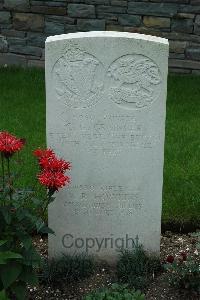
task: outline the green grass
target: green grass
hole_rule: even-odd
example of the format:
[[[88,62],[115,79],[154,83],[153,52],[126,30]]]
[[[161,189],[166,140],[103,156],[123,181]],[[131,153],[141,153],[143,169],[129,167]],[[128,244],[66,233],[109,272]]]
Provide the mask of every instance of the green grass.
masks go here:
[[[163,206],[163,222],[192,222],[200,224],[200,77],[190,76],[171,76],[169,77],[168,88],[166,131],[165,160],[164,175]],[[30,69],[25,70],[19,69],[10,69],[0,68],[0,130],[7,130],[19,136],[27,138],[27,144],[22,154],[24,163],[23,168],[23,181],[20,182],[25,186],[32,186],[36,181],[36,176],[37,168],[35,159],[32,155],[33,149],[45,146],[45,100],[44,73],[42,70]]]

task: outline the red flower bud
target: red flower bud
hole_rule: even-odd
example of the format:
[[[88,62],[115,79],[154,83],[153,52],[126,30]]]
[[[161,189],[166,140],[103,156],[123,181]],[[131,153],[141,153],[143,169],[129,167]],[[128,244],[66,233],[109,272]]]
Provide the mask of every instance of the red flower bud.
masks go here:
[[[166,262],[171,263],[175,262],[174,261],[174,256],[172,255],[168,255],[166,259]]]

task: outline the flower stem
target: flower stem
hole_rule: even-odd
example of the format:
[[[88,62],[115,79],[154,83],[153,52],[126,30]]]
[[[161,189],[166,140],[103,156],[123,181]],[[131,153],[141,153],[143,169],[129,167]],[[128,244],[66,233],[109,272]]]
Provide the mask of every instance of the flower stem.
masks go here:
[[[55,192],[49,189],[48,193],[47,194],[46,202],[42,212],[42,218],[44,218],[45,213],[50,202],[52,196],[53,196],[54,193]]]
[[[1,157],[2,171],[2,180],[3,190],[5,187],[5,173],[4,164],[4,160],[3,153],[1,153]]]
[[[12,192],[11,183],[11,179],[10,164],[10,159],[11,158],[7,157],[7,168],[8,172],[9,184],[9,192],[10,202],[12,199]]]

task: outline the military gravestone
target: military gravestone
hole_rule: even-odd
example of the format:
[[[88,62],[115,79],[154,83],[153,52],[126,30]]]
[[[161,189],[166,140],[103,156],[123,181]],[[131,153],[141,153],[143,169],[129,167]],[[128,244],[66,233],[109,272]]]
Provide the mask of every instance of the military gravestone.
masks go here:
[[[56,197],[56,201],[49,206],[49,226],[54,229],[56,236],[49,236],[49,253],[51,257],[59,256],[63,253],[87,252],[107,261],[115,261],[117,254],[116,249],[133,247],[139,240],[149,252],[159,253],[160,241],[164,148],[166,95],[167,90],[168,44],[167,39],[144,35],[127,33],[107,32],[87,32],[48,37],[46,43],[46,83],[47,105],[47,144],[64,158],[71,161],[73,167],[71,172],[72,182],[70,186],[61,190]]]

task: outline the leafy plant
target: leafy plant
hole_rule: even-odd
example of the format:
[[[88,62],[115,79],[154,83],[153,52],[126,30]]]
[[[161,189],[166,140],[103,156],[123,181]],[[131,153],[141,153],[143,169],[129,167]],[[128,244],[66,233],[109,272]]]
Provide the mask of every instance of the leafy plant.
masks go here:
[[[103,289],[92,293],[88,295],[83,299],[86,300],[144,300],[145,298],[144,294],[143,294],[139,291],[131,290],[127,288],[127,285],[112,284],[111,288]]]
[[[179,256],[175,257],[172,261],[172,259],[167,259],[167,263],[163,266],[167,271],[169,275],[169,283],[173,286],[180,289],[184,289],[194,293],[198,295],[200,295],[200,263],[189,257],[189,259],[182,251]],[[171,258],[174,256],[170,256]]]
[[[65,281],[70,282],[80,280],[87,277],[91,276],[94,272],[95,268],[95,263],[93,257],[82,254],[77,254],[72,256],[70,255],[63,255],[63,257],[59,259],[54,259],[50,261],[48,260],[43,260],[42,265],[41,271],[39,276],[40,280],[45,282],[46,283],[56,283],[62,279],[65,279]]]
[[[0,132],[0,149],[2,174],[1,178],[2,184],[0,188],[0,234],[1,238],[0,243],[0,299],[13,299],[22,300],[26,298],[26,284],[37,284],[38,280],[36,274],[36,270],[41,265],[40,256],[37,252],[32,242],[32,233],[35,231],[39,233],[54,233],[51,229],[47,227],[42,218],[49,203],[54,200],[53,195],[59,188],[65,185],[69,181],[68,177],[64,175],[65,170],[69,168],[69,163],[62,160],[58,160],[52,150],[38,150],[34,153],[38,158],[38,162],[41,170],[38,176],[39,182],[47,188],[47,197],[44,199],[36,199],[34,193],[29,190],[16,190],[14,186],[14,181],[15,177],[11,172],[11,163],[14,154],[22,149],[26,140],[19,139],[7,132]],[[26,204],[31,202],[33,209]],[[45,177],[48,172],[48,178]]]
[[[117,275],[120,282],[128,284],[136,289],[143,289],[148,285],[150,278],[150,276],[153,276],[155,272],[158,272],[161,268],[160,262],[158,258],[156,257],[150,256],[146,254],[141,244],[132,250],[123,250],[121,251],[119,260],[117,264]]]

